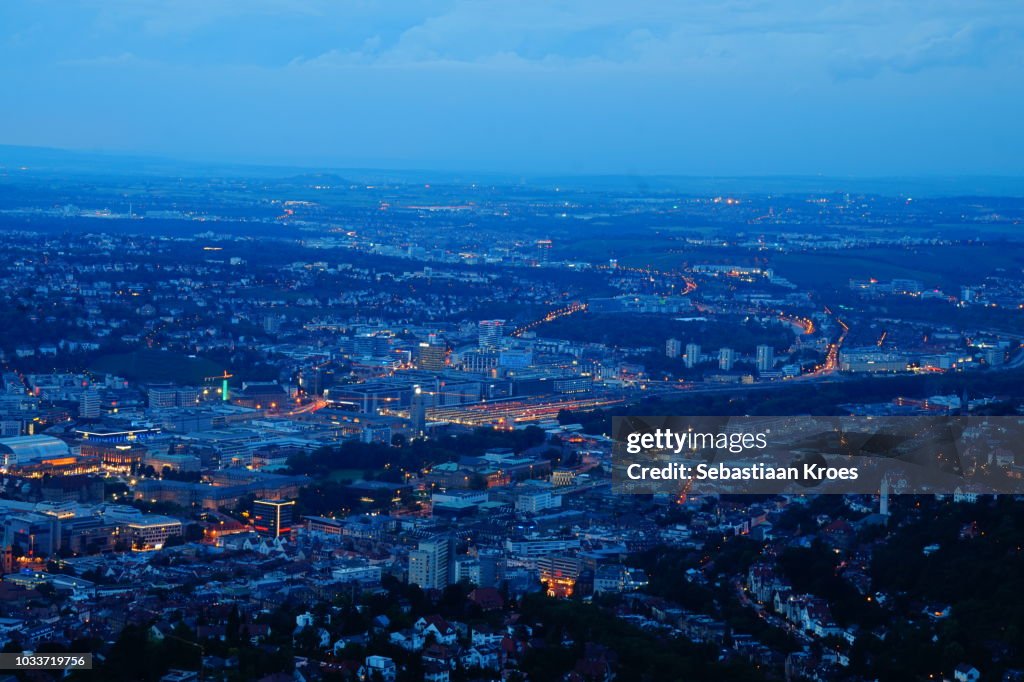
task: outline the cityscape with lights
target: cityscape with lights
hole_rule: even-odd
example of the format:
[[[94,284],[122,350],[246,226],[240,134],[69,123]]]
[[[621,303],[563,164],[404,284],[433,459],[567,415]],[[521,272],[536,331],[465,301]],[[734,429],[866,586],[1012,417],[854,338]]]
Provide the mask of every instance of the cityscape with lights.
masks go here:
[[[70,671],[72,679],[298,679],[313,680],[908,679],[925,664],[947,679],[965,666],[1009,681],[1023,667],[1018,631],[992,631],[992,622],[1012,622],[1020,597],[988,588],[1021,567],[1022,499],[959,487],[954,495],[728,495],[682,486],[675,492],[619,496],[612,485],[612,415],[1018,415],[1024,413],[1024,244],[1011,234],[1024,217],[1021,199],[915,198],[893,194],[736,192],[726,198],[691,193],[445,182],[371,182],[325,175],[259,181],[114,177],[90,182],[7,166],[0,183],[2,313],[0,418],[2,565],[0,635],[11,651],[94,651],[94,669]],[[1009,443],[972,463],[1021,477],[1024,464]],[[941,576],[950,564],[980,572],[978,587],[952,586]],[[904,565],[935,577],[909,583]]]
[[[690,0],[0,0],[0,644],[0,682],[1024,682],[1024,3],[999,0],[772,2]]]

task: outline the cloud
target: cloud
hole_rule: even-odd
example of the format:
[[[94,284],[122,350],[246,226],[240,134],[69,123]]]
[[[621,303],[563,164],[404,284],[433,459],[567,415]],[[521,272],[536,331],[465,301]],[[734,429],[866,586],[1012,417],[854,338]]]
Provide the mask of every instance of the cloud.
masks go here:
[[[1018,26],[999,26],[989,23],[973,22],[941,34],[928,35],[908,45],[887,52],[855,55],[847,54],[840,55],[831,65],[831,71],[837,79],[872,78],[886,71],[904,74],[914,74],[933,69],[952,68],[979,68],[987,66],[1002,55],[1020,55],[1024,31]]]
[[[459,65],[500,70],[535,68],[635,68],[703,74],[728,72],[760,80],[773,68],[839,80],[873,77],[886,71],[905,75],[947,67],[982,66],[1020,49],[1024,27],[1024,5],[996,0],[931,0],[927,3],[850,0],[822,3],[818,0],[689,0],[685,3],[660,0],[276,0],[81,0],[62,4],[71,18],[46,30],[27,31],[21,26],[53,23],[41,5],[10,0],[23,21],[10,21],[0,32],[12,51],[34,53],[34,59],[81,59],[130,53],[146,60],[189,63],[207,68],[248,63],[265,67],[431,67],[450,69]]]

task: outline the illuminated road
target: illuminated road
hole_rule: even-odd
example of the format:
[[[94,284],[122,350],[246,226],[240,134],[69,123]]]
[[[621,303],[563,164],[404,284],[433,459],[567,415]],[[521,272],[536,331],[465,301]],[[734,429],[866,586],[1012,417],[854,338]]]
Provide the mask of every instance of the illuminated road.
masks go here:
[[[803,335],[809,335],[814,333],[816,329],[814,323],[810,318],[784,313],[779,313],[779,320],[792,326],[797,333]]]
[[[613,395],[561,399],[555,400],[505,399],[446,407],[427,408],[427,420],[432,421],[441,421],[471,426],[478,426],[502,424],[507,425],[556,418],[561,410],[577,411],[603,408],[625,404],[626,400],[623,396]]]
[[[294,416],[313,413],[327,406],[327,402],[322,397],[315,397],[312,402],[301,405],[290,411],[283,413],[283,416]]]
[[[836,321],[842,330],[835,342],[830,343],[827,350],[825,362],[821,365],[817,366],[814,371],[804,376],[816,378],[836,373],[839,369],[839,356],[843,344],[849,332],[849,327],[841,318],[835,317]],[[825,310],[829,315],[833,314],[831,310],[826,307]]]
[[[657,270],[650,268],[644,268],[619,265],[612,267],[605,265],[599,265],[596,269],[612,272],[624,272],[643,275],[652,280],[654,276],[662,277],[671,279],[678,278],[683,280],[684,288],[678,295],[688,295],[697,290],[698,286],[696,281],[690,276],[673,271],[669,272]]]
[[[544,317],[521,326],[513,330],[510,335],[513,337],[517,337],[542,325],[549,322],[578,313],[587,311],[588,305],[586,303],[573,303],[569,305],[549,312]]]

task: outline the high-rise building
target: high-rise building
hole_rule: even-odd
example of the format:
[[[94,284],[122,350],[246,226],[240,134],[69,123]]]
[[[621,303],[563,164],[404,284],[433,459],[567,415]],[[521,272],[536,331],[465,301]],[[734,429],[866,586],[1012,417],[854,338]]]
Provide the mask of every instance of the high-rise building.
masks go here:
[[[690,343],[685,346],[685,364],[687,368],[692,368],[699,364],[701,359],[701,348],[700,344]]]
[[[417,585],[423,589],[442,589],[449,584],[450,543],[447,539],[437,538],[430,540],[419,541],[418,549],[409,552],[409,560],[408,583]]]
[[[505,320],[483,320],[478,323],[478,346],[482,349],[493,349],[499,346],[504,333]]]
[[[732,371],[735,361],[735,350],[726,347],[719,350],[719,368],[724,371]]]
[[[671,338],[666,341],[665,350],[666,356],[670,358],[679,358],[682,353],[682,343],[679,339]]]
[[[773,347],[769,345],[758,345],[756,349],[756,365],[758,371],[769,371],[773,369],[775,364],[774,351]]]
[[[294,516],[295,500],[256,500],[253,504],[253,510],[254,526],[257,532],[265,536],[277,538],[291,533]]]
[[[79,417],[83,419],[95,419],[99,418],[101,414],[99,393],[95,389],[89,388],[82,392],[79,401]]]
[[[447,366],[448,356],[448,349],[443,345],[438,345],[427,343],[420,343],[418,347],[417,362],[418,369],[433,371],[441,371]]]

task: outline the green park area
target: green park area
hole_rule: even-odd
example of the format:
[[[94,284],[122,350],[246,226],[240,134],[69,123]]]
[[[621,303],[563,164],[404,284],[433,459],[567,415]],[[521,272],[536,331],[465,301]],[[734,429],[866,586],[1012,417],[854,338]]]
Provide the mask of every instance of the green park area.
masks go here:
[[[102,356],[95,361],[90,368],[93,372],[111,374],[140,382],[172,382],[182,384],[202,384],[205,378],[220,375],[225,369],[208,359],[168,351],[152,350],[142,350],[132,352]]]

